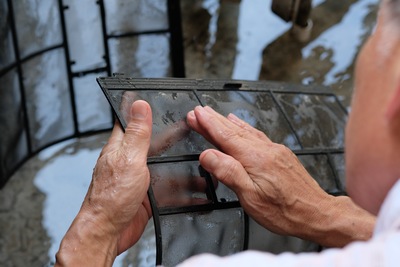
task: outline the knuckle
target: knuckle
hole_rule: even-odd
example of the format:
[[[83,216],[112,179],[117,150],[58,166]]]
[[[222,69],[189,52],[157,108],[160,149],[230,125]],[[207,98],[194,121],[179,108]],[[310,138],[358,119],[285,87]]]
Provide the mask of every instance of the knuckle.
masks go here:
[[[224,142],[231,142],[237,140],[239,138],[243,137],[244,133],[241,131],[234,131],[230,129],[227,129],[219,131],[221,137]]]
[[[135,136],[139,138],[145,139],[149,137],[150,135],[150,130],[147,126],[147,125],[135,123],[132,123],[128,124],[125,130],[126,135],[131,136]]]
[[[266,134],[262,131],[258,130],[260,129],[253,128],[253,131],[258,138],[262,139],[266,137]]]
[[[268,164],[276,164],[280,162],[286,162],[291,160],[293,153],[289,148],[283,145],[275,143],[271,143],[267,145],[267,149],[259,152],[257,156],[260,160]]]
[[[234,163],[236,162],[229,160],[231,161],[224,160],[223,165],[222,167],[217,170],[217,175],[221,181],[222,182],[226,181],[230,181],[235,180],[231,178],[237,176],[238,172],[238,165]]]
[[[120,150],[119,153],[115,154],[105,154],[102,159],[102,169],[103,173],[107,171],[108,176],[114,176],[119,174],[117,173],[123,173],[133,165],[135,165],[134,161],[122,150]]]
[[[274,149],[276,153],[276,154],[280,155],[284,157],[290,156],[292,153],[292,151],[287,147],[285,145],[279,144],[274,143]]]
[[[271,154],[271,161],[282,169],[286,169],[287,170],[292,169],[297,166],[298,160],[296,155],[287,147],[283,145],[279,144],[275,144]]]
[[[113,176],[125,168],[125,162],[124,157],[122,154],[116,161],[116,158],[111,155],[105,155],[104,158],[104,166],[107,171],[109,175],[109,176]]]

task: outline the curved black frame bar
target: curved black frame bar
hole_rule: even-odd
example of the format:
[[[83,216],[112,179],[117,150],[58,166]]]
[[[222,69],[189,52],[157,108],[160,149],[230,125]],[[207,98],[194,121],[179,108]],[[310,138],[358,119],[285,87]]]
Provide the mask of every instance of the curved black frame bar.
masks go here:
[[[170,37],[171,64],[172,68],[172,76],[177,77],[185,77],[182,36],[180,0],[166,0],[169,23],[169,27],[165,29],[143,32],[130,32],[119,35],[112,35],[107,32],[106,11],[104,4],[104,0],[97,0],[101,19],[101,28],[103,37],[104,53],[103,57],[104,61],[104,65],[100,67],[76,71],[72,71],[72,65],[75,63],[71,61],[68,43],[68,35],[65,18],[65,11],[70,7],[65,5],[63,0],[57,0],[60,19],[60,30],[62,38],[61,43],[52,45],[38,50],[22,58],[19,48],[17,30],[13,0],[7,0],[8,15],[7,22],[10,28],[11,34],[12,45],[14,52],[15,62],[12,63],[0,69],[0,78],[4,77],[11,71],[16,70],[18,79],[19,88],[19,92],[21,96],[23,119],[23,127],[20,128],[26,131],[27,154],[18,162],[13,162],[12,166],[5,166],[4,170],[0,170],[0,189],[4,186],[10,177],[30,158],[42,150],[60,142],[74,138],[86,136],[111,130],[111,126],[103,129],[96,129],[84,131],[80,131],[79,127],[75,93],[74,88],[74,78],[97,73],[106,73],[111,77],[112,70],[110,62],[109,41],[111,39],[147,34],[162,34],[169,33]],[[73,121],[73,134],[61,138],[55,141],[48,142],[44,145],[36,149],[33,148],[31,139],[32,133],[29,123],[26,94],[26,88],[23,81],[23,64],[38,56],[54,51],[63,48],[68,80],[68,84]],[[110,120],[114,120],[113,116]]]

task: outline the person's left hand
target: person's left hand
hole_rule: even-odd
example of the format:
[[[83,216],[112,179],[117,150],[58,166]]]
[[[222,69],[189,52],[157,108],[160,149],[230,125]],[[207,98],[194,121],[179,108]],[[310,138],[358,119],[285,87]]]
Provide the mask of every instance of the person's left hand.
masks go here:
[[[119,235],[118,240],[118,255],[135,243],[140,237],[151,215],[151,208],[146,194],[149,186],[150,177],[146,162],[149,148],[152,125],[152,119],[150,106],[145,101],[136,101],[131,108],[131,118],[127,125],[124,134],[118,122],[115,126],[110,137],[109,141],[103,149],[95,166],[91,185],[83,203],[82,210],[91,213],[102,215],[109,225],[114,228],[115,233]]]
[[[92,181],[80,210],[78,214],[63,240],[57,255],[57,263],[61,266],[66,262],[83,266],[95,266],[113,261],[116,256],[135,244],[142,234],[147,223],[152,214],[149,201],[146,195],[150,180],[149,171],[147,165],[147,154],[149,149],[152,124],[152,116],[150,106],[144,101],[137,101],[131,105],[131,116],[124,133],[117,122],[115,126],[108,143],[104,147],[94,169]],[[101,262],[93,262],[93,256],[87,255],[93,253],[106,255],[107,260],[100,260],[101,256],[96,257]],[[92,263],[84,259],[92,259]],[[76,251],[81,252],[79,256]]]

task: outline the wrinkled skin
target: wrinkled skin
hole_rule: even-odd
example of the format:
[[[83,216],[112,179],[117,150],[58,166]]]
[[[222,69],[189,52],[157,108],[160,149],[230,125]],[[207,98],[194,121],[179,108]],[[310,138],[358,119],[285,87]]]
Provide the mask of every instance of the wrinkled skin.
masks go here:
[[[261,225],[277,234],[292,235],[317,242],[326,246],[342,246],[354,240],[365,240],[370,237],[375,220],[373,216],[358,207],[347,197],[332,197],[322,190],[315,180],[311,177],[291,150],[282,145],[274,143],[263,133],[252,127],[232,114],[226,118],[219,114],[209,107],[197,107],[187,115],[188,124],[195,130],[221,150],[210,149],[203,152],[200,156],[200,162],[203,167],[221,182],[234,190],[246,212]]]
[[[107,144],[103,149],[94,169],[92,180],[86,196],[79,212],[63,240],[58,253],[56,266],[94,266],[111,265],[117,255],[133,245],[140,237],[151,215],[151,210],[147,196],[147,191],[150,180],[149,172],[146,164],[150,141],[152,122],[151,109],[145,101],[137,101],[132,106],[130,111],[132,115],[124,132],[117,123]]]

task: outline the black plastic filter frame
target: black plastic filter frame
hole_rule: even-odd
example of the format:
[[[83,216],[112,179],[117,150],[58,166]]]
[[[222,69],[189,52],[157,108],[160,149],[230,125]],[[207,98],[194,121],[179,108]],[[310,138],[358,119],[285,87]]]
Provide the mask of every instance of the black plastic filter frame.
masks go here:
[[[295,125],[291,124],[291,118],[276,95],[304,95],[313,96],[332,97],[338,106],[338,111],[344,120],[347,116],[347,112],[335,95],[328,88],[312,87],[282,83],[266,82],[223,80],[166,79],[151,79],[131,78],[120,75],[113,77],[103,77],[96,79],[113,109],[116,116],[123,127],[126,128],[126,122],[120,108],[121,92],[129,91],[133,91],[137,93],[167,93],[175,92],[191,94],[195,95],[199,105],[204,106],[207,104],[201,96],[202,92],[233,92],[266,93],[270,95],[275,106],[283,116],[290,129],[297,140],[300,148],[292,151],[298,156],[325,156],[327,159],[327,163],[333,174],[333,183],[336,189],[326,190],[329,194],[337,196],[346,194],[344,186],[339,176],[337,168],[334,163],[333,156],[338,155],[342,156],[344,152],[343,147],[337,147],[309,148],[305,147],[296,131]],[[160,216],[166,216],[176,214],[189,213],[218,210],[223,209],[232,209],[240,207],[239,201],[226,202],[222,202],[217,199],[215,192],[215,188],[211,187],[211,202],[203,205],[194,205],[182,207],[175,207],[161,208],[157,207],[156,199],[151,186],[148,193],[152,208],[156,234],[157,260],[156,264],[163,264],[162,237],[162,232],[160,222]],[[188,150],[188,154],[151,157],[148,158],[148,165],[167,163],[173,163],[189,161],[198,161],[199,154]],[[247,249],[249,240],[249,231],[248,218],[246,214],[245,223],[245,228],[243,250]],[[212,185],[210,174],[203,170],[201,172],[207,180],[209,185]],[[160,107],[152,106],[153,111]],[[176,106],[176,111],[179,111],[180,107]],[[236,106],[233,102],[231,106]]]
[[[115,35],[108,33],[107,29],[105,0],[93,0],[99,7],[99,12],[101,23],[101,28],[104,50],[103,58],[104,62],[102,66],[78,71],[73,71],[72,67],[74,63],[71,59],[70,52],[70,48],[68,44],[69,34],[66,25],[65,13],[70,7],[67,5],[65,0],[52,0],[58,5],[58,13],[60,24],[61,42],[47,47],[42,48],[27,55],[23,56],[22,55],[18,41],[18,28],[16,24],[16,18],[21,14],[16,14],[14,9],[15,1],[11,0],[7,0],[2,3],[8,12],[5,26],[8,26],[11,36],[12,47],[14,51],[14,61],[0,69],[0,78],[4,77],[15,70],[17,75],[19,91],[21,98],[21,114],[17,115],[22,117],[23,123],[20,130],[26,132],[26,154],[16,162],[10,162],[6,159],[9,154],[16,154],[16,151],[7,151],[7,155],[0,155],[0,189],[4,186],[13,173],[20,168],[25,161],[40,151],[57,143],[74,138],[90,135],[110,130],[112,125],[103,129],[91,129],[83,131],[79,129],[78,113],[77,108],[77,97],[75,94],[74,78],[81,77],[91,74],[105,73],[111,77],[112,70],[110,58],[109,40],[121,38],[128,36],[134,36],[150,34],[169,34],[170,39],[171,67],[173,77],[185,77],[184,58],[182,44],[183,39],[182,34],[180,0],[166,0],[168,16],[168,26],[164,29],[145,32],[126,32],[120,35]],[[34,129],[31,128],[28,113],[28,103],[33,99],[27,99],[26,95],[31,89],[24,85],[24,75],[23,66],[38,56],[53,52],[59,50],[63,51],[66,70],[69,98],[69,105],[72,111],[73,133],[65,136],[54,141],[48,141],[44,140],[44,145],[35,148],[32,143],[32,136],[35,135]],[[11,142],[8,140],[0,139],[1,142]],[[17,150],[17,144],[10,149]],[[111,121],[114,118],[110,111]]]

